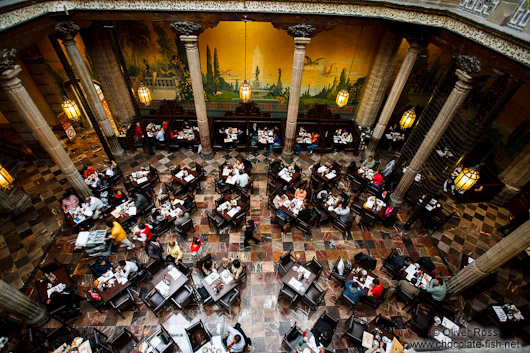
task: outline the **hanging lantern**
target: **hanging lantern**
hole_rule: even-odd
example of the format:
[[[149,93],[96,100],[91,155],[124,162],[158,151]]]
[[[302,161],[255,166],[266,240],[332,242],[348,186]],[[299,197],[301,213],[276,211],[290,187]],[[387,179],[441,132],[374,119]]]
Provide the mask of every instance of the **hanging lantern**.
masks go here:
[[[467,191],[473,187],[480,177],[479,172],[477,167],[473,168],[465,168],[456,178],[454,182],[455,184],[455,189],[459,191]]]
[[[249,84],[248,84],[246,80],[245,79],[243,83],[240,87],[239,91],[239,95],[243,103],[245,103],[249,101],[251,96],[251,88]]]
[[[0,188],[4,190],[7,190],[13,187],[13,183],[14,179],[13,178],[5,168],[0,164]]]
[[[138,89],[138,96],[140,100],[140,102],[144,104],[145,106],[149,106],[152,100],[150,91],[146,86],[145,87],[143,83],[144,82],[140,83],[140,87]]]
[[[98,84],[94,83],[94,86],[99,97],[101,101],[104,101],[105,97],[104,96],[101,88]]]
[[[62,108],[68,119],[72,121],[78,121],[80,118],[81,114],[79,109],[76,103],[66,97],[63,98],[65,99],[61,105]]]
[[[341,108],[345,106],[346,105],[347,105],[349,97],[349,92],[344,88],[338,93],[336,99],[336,103],[340,109]]]
[[[402,129],[407,129],[413,126],[414,123],[416,118],[415,109],[414,107],[405,112],[402,117],[400,121],[400,126],[401,124]]]

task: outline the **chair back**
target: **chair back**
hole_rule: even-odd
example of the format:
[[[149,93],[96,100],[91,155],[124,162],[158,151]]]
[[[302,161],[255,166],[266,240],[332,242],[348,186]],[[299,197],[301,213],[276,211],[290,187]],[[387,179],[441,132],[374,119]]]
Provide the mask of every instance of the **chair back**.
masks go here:
[[[246,215],[245,213],[241,213],[234,218],[236,219],[233,219],[233,223],[237,226],[238,226],[246,219]]]
[[[356,179],[353,179],[351,182],[350,189],[351,187],[352,192],[356,193],[360,191],[362,187],[362,182]]]
[[[178,261],[176,265],[177,269],[183,274],[187,277],[190,278],[190,277],[192,273],[192,269],[187,267],[186,265],[179,261]]]
[[[369,271],[373,271],[375,269],[377,262],[377,260],[362,252],[355,255],[354,259],[358,262],[361,267]]]
[[[323,269],[323,266],[317,261],[315,257],[313,257],[313,258],[308,265],[309,270],[317,275],[317,278]]]
[[[162,261],[158,260],[155,259],[146,266],[146,270],[150,273],[149,274],[153,275],[162,270],[163,266],[163,265]]]
[[[210,342],[212,337],[211,335],[202,322],[202,320],[200,320],[188,328],[185,328],[186,333],[191,347],[197,349],[192,349],[192,351],[196,351],[196,350],[201,347],[194,347],[193,343],[192,342],[192,338],[195,333],[195,332],[202,331],[204,332],[206,340],[206,342]]]
[[[198,177],[204,176],[203,175],[204,173],[202,165],[198,163],[196,163],[195,170],[198,175]]]
[[[332,166],[332,169],[335,170],[337,175],[340,175],[342,169],[342,165],[339,163],[335,161]]]
[[[377,326],[380,326],[390,332],[393,332],[393,330],[396,326],[396,324],[392,319],[385,317],[380,314],[379,313],[373,321]]]
[[[361,223],[365,225],[370,226],[374,225],[376,221],[376,217],[374,215],[365,212],[365,213],[362,214],[361,219]]]
[[[182,232],[182,233],[186,233],[192,229],[194,227],[193,222],[191,218],[189,218],[186,222],[181,225],[180,228]]]
[[[292,261],[292,256],[290,252],[288,252],[280,257],[280,263],[284,266],[288,264]]]
[[[241,202],[246,205],[248,202],[249,204],[250,199],[249,195],[244,192],[241,192]]]

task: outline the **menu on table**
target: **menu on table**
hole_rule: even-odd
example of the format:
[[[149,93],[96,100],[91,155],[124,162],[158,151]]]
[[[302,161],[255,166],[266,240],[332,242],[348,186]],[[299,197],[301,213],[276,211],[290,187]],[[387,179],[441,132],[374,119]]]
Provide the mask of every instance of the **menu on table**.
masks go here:
[[[234,208],[227,212],[228,216],[233,217],[240,211],[240,207],[236,207],[238,208]]]
[[[331,171],[331,172],[326,175],[325,175],[327,179],[332,179],[337,176],[336,175],[335,171]]]
[[[373,344],[374,337],[371,333],[364,331],[363,334],[362,342],[362,346],[368,349],[372,348]]]
[[[155,287],[157,291],[165,297],[168,296],[170,289],[170,288],[164,281],[160,281]]]
[[[295,278],[293,277],[289,280],[288,284],[298,291],[299,292],[301,292],[303,289],[303,284]]]
[[[182,275],[180,271],[173,267],[168,271],[168,274],[175,280],[176,280]]]
[[[221,277],[224,283],[227,284],[231,283],[234,280],[230,273],[228,269],[226,269],[221,273]]]
[[[205,277],[205,281],[206,281],[208,285],[210,285],[219,278],[219,274],[215,271],[208,275],[209,276]]]
[[[195,178],[195,176],[191,174],[190,174],[183,179],[188,182],[189,182]]]

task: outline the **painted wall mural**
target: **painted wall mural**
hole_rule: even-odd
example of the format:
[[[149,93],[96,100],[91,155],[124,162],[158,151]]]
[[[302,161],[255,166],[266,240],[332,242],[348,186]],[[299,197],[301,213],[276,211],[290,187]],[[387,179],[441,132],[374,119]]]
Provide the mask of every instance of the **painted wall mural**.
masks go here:
[[[288,99],[294,46],[293,39],[285,31],[277,29],[270,23],[260,22],[247,22],[246,57],[245,63],[245,23],[241,22],[221,22],[214,28],[209,28],[199,35],[199,47],[205,93],[208,101],[230,102],[239,100],[238,95],[239,86],[246,78],[252,88],[252,100],[263,103],[286,103]],[[373,26],[347,26],[341,25],[316,35],[307,47],[302,86],[301,109],[308,108],[311,103],[326,103],[333,105],[338,91],[345,87],[351,89],[350,100],[353,104],[359,97],[380,37],[380,28]],[[144,81],[153,91],[154,98],[178,99],[184,101],[192,99],[185,50],[176,33],[169,28],[169,23],[119,21],[115,24],[129,73],[137,81]],[[159,92],[172,86],[173,94]]]

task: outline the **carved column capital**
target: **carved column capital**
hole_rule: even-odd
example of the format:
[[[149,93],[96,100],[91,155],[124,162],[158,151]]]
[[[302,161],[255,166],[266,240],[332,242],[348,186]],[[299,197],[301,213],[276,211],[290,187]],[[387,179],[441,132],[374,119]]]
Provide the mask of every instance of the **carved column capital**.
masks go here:
[[[199,24],[193,22],[183,21],[181,22],[176,22],[171,24],[170,27],[181,34],[186,36],[190,36],[192,34],[199,34],[202,30],[202,26]]]
[[[465,55],[460,55],[457,57],[457,61],[459,69],[469,75],[477,74],[481,71],[480,62],[476,57],[469,56]]]
[[[15,66],[17,50],[15,49],[2,49],[0,60],[0,69],[1,71],[13,69]]]
[[[316,30],[310,25],[305,24],[302,24],[298,25],[290,26],[287,31],[289,35],[296,38],[297,37],[312,37],[316,34]]]
[[[198,37],[195,35],[181,35],[179,39],[183,42],[186,49],[193,49],[198,48]]]
[[[73,40],[73,39],[78,32],[80,28],[80,27],[73,22],[71,21],[64,21],[57,23],[55,27],[55,30],[59,38],[64,41],[65,40]]]

